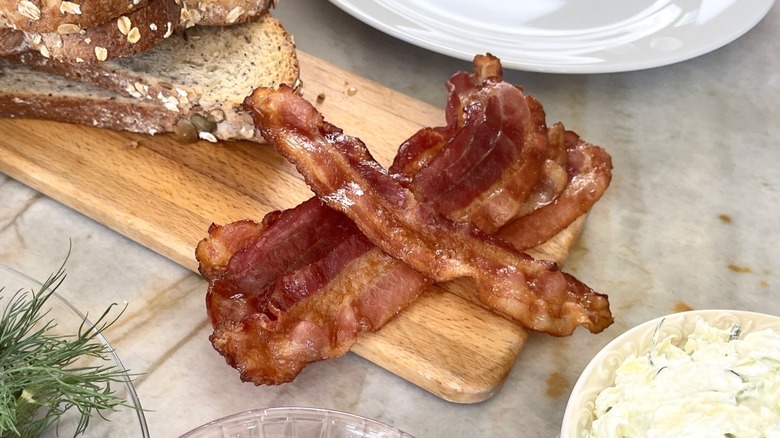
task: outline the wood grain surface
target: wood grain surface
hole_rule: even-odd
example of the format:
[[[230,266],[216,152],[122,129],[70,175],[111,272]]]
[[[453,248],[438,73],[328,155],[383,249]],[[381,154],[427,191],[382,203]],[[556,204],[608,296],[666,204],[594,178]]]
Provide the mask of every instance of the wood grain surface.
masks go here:
[[[166,135],[154,137],[44,121],[0,119],[0,171],[18,180],[192,270],[198,268],[193,252],[198,241],[205,237],[210,223],[224,224],[245,218],[260,219],[269,211],[290,208],[313,196],[293,167],[269,146],[243,142],[213,144],[206,142],[183,144]],[[471,403],[486,400],[499,390],[526,339],[525,330],[469,301],[469,289],[461,284],[450,291],[435,286],[378,332],[363,335],[351,351],[450,402]],[[299,52],[304,97],[313,102],[321,95],[325,99],[316,105],[329,121],[343,128],[348,134],[360,137],[382,165],[389,165],[400,143],[421,127],[444,125],[444,101],[438,109]],[[554,239],[536,250],[535,255],[563,262],[584,223],[584,216]]]

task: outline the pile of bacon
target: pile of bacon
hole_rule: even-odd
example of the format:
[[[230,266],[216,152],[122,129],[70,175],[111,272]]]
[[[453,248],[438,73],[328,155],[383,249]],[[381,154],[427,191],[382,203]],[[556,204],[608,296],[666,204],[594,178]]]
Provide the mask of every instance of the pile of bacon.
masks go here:
[[[261,223],[245,220],[221,226],[212,225],[196,251],[201,273],[208,281],[207,308],[214,330],[210,338],[213,345],[241,375],[242,380],[262,384],[279,384],[293,380],[307,363],[346,354],[361,331],[376,331],[419,296],[431,284],[465,277],[474,280],[476,299],[484,306],[532,330],[559,336],[569,335],[580,325],[597,334],[613,322],[607,298],[559,269],[555,262],[534,259],[523,251],[550,239],[591,208],[606,190],[611,178],[611,158],[603,149],[585,142],[558,123],[548,129],[542,105],[517,87],[504,82],[500,61],[489,54],[474,59],[475,73],[458,73],[448,81],[447,126],[423,129],[402,144],[389,171],[376,162],[362,142],[325,121],[319,111],[290,88],[256,90],[245,102],[263,136],[298,169],[317,196],[292,209],[268,214]]]

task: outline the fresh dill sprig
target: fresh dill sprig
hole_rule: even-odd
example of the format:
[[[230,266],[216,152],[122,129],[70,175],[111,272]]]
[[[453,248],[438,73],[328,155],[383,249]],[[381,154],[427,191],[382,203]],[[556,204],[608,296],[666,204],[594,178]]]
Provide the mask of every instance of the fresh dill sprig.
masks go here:
[[[85,318],[81,323],[76,334],[66,335],[52,332],[57,326],[55,319],[46,320],[49,310],[45,305],[49,299],[61,285],[65,277],[64,264],[57,272],[48,278],[38,291],[21,289],[12,295],[0,319],[0,438],[19,437],[37,437],[51,427],[59,428],[63,413],[76,409],[79,415],[73,436],[81,435],[86,431],[93,413],[100,415],[105,411],[118,409],[123,406],[130,407],[125,398],[116,395],[113,385],[123,385],[127,377],[126,373],[107,359],[113,353],[99,338],[101,333],[113,324],[121,314],[112,319],[107,316],[116,304],[109,306],[93,325]],[[6,290],[2,286],[0,295]]]

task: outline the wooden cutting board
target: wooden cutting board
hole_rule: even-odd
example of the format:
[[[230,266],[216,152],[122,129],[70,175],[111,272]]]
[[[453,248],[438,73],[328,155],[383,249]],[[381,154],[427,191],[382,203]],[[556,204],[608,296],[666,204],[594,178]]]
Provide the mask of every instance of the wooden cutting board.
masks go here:
[[[197,268],[193,250],[212,222],[222,224],[245,218],[261,219],[268,211],[291,208],[313,195],[295,170],[271,146],[242,142],[213,144],[206,142],[181,144],[169,136],[146,136],[43,121],[0,119],[0,171],[18,180],[192,270]],[[408,309],[397,316],[379,332],[363,335],[351,351],[444,399],[461,403],[480,402],[496,393],[512,367],[527,335],[524,330],[470,302],[462,287],[453,288],[454,294],[434,285]],[[364,140],[380,163],[389,165],[400,143],[421,127],[444,125],[444,108],[435,108],[326,63],[304,53],[299,53],[304,96],[312,102],[325,97],[317,106],[329,121]],[[584,217],[539,250],[537,254],[562,263],[584,223]]]

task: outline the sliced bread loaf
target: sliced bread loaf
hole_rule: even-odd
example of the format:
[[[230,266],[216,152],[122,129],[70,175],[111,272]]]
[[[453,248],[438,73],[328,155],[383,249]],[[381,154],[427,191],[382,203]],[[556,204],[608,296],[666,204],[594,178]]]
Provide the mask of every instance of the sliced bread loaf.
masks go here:
[[[265,13],[260,20],[226,27],[212,27],[198,26],[176,34],[152,49],[141,54],[102,63],[70,65],[45,58],[36,53],[26,53],[12,57],[16,66],[7,64],[5,68],[15,72],[27,66],[40,71],[60,75],[71,80],[70,92],[92,85],[112,92],[114,97],[108,101],[103,93],[95,99],[91,97],[85,108],[103,107],[113,115],[117,106],[134,105],[149,105],[167,111],[165,121],[150,129],[141,129],[114,120],[99,125],[116,129],[150,133],[173,131],[175,125],[191,130],[188,124],[197,129],[199,136],[212,141],[238,139],[261,141],[250,116],[243,110],[243,99],[258,87],[276,87],[283,83],[292,85],[298,80],[298,64],[294,43],[279,21]],[[48,101],[52,99],[46,89],[38,89],[36,97],[26,94],[26,107],[31,107],[35,101]],[[15,93],[6,80],[2,88],[6,95],[5,100],[13,99]],[[35,117],[58,120],[56,115],[39,114]],[[96,93],[90,88],[90,97]],[[3,115],[15,115],[2,111]],[[18,113],[22,110],[11,108]]]

